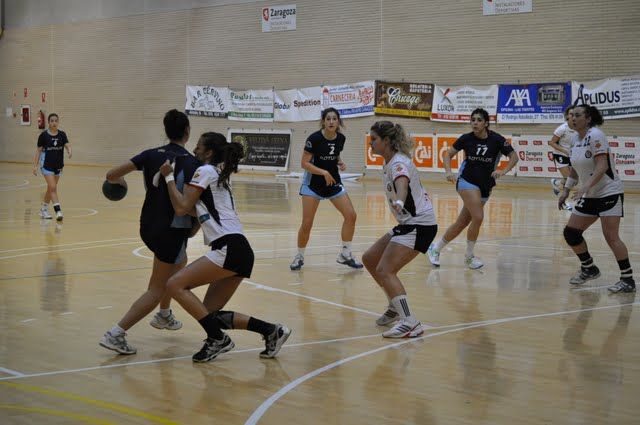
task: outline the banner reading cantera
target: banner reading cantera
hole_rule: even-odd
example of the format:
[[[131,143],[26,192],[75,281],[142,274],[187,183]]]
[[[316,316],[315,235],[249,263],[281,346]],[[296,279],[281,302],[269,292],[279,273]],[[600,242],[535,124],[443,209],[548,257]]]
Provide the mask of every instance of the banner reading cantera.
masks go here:
[[[230,104],[228,87],[198,86],[192,86],[186,85],[186,101],[185,110],[187,114],[191,115],[215,117],[226,117],[228,113]]]
[[[498,85],[478,86],[444,86],[436,85],[433,98],[433,104],[431,120],[436,121],[459,122],[468,122],[472,111],[477,108],[483,108],[489,113],[491,122],[496,122],[496,113],[498,94]]]
[[[428,119],[431,115],[434,85],[429,83],[394,82],[380,81],[376,81],[376,98],[374,111],[376,115],[400,116],[404,117],[425,118]]]

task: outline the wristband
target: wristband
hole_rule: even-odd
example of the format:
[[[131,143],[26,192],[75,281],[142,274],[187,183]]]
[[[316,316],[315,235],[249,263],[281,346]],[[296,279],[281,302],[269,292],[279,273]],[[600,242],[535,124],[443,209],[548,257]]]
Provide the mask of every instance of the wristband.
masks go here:
[[[578,180],[571,177],[567,177],[564,187],[568,189],[570,189],[576,186],[578,182]]]
[[[401,209],[404,208],[404,201],[400,200],[395,200],[394,203],[396,205],[398,205]]]
[[[175,180],[173,175],[172,174],[168,174],[170,175],[164,176],[164,178],[166,183],[168,184],[170,182]]]

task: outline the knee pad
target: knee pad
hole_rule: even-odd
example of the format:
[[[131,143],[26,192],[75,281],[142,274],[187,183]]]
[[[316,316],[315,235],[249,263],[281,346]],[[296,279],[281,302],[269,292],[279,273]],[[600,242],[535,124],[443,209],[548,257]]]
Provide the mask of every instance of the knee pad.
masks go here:
[[[226,311],[220,310],[215,313],[215,318],[221,329],[226,330],[233,329],[233,323],[234,311]]]
[[[581,230],[567,226],[565,226],[563,233],[565,239],[568,245],[573,247],[579,245],[584,241],[583,235],[583,230]]]

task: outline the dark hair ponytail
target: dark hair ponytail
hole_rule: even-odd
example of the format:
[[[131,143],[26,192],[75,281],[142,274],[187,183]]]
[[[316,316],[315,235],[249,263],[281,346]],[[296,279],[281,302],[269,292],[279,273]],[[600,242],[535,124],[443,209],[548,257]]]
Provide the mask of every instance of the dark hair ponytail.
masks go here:
[[[245,151],[244,147],[241,143],[237,142],[228,143],[226,137],[220,133],[212,132],[208,132],[201,135],[201,140],[207,150],[213,151],[214,153],[210,163],[214,165],[222,164],[221,170],[218,179],[218,187],[222,186],[229,190],[228,182],[232,173],[237,173],[238,169],[238,165],[245,156]]]
[[[594,106],[586,104],[576,106],[584,108],[586,116],[591,118],[589,127],[599,126],[603,124],[604,120],[599,110]]]

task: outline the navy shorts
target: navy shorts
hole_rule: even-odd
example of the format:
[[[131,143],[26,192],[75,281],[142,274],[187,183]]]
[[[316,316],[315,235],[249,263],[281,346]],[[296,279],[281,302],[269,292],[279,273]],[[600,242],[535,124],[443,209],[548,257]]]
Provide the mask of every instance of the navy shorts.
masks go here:
[[[172,264],[178,264],[186,260],[186,250],[188,237],[188,233],[183,229],[166,228],[162,229],[146,228],[140,227],[140,235],[147,248],[152,251],[157,259],[165,263]]]

